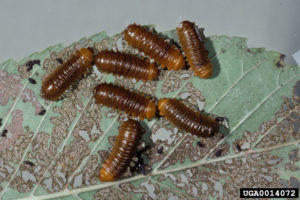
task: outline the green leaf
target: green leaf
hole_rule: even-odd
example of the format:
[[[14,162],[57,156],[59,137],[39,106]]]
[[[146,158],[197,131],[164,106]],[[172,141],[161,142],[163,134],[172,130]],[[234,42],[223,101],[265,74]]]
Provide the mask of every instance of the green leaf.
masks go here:
[[[124,43],[120,34],[110,37],[103,32],[88,38],[84,38],[68,47],[64,48],[61,44],[50,47],[39,53],[35,53],[17,62],[10,60],[0,65],[0,117],[2,121],[1,131],[8,130],[6,137],[0,137],[0,199],[48,199],[52,198],[63,199],[138,199],[142,198],[159,199],[195,199],[236,198],[239,194],[239,187],[299,187],[300,167],[299,149],[300,131],[299,125],[300,113],[300,69],[296,66],[285,66],[282,54],[260,48],[248,48],[246,38],[222,36],[212,36],[207,38],[206,43],[214,68],[213,78],[205,80],[194,77],[190,71],[184,70],[176,72],[162,70],[157,81],[145,82],[125,79],[101,73],[95,68],[78,83],[75,89],[67,91],[64,99],[57,102],[46,101],[39,96],[42,77],[59,65],[55,58],[66,60],[75,49],[87,46],[93,46],[100,51],[106,48],[120,49],[132,52],[135,51]],[[164,119],[146,120],[142,123],[146,131],[142,139],[152,147],[144,153],[145,162],[150,169],[147,175],[126,173],[119,181],[102,183],[97,179],[101,163],[111,148],[114,138],[118,133],[119,123],[127,116],[111,109],[97,105],[92,97],[92,91],[95,85],[103,81],[116,83],[159,98],[166,97],[181,98],[187,105],[228,119],[230,128],[224,128],[212,138],[199,138],[178,130]],[[34,65],[32,70],[27,73],[26,61],[40,59],[43,66]],[[162,33],[178,42],[175,30]],[[28,77],[36,80],[37,84],[29,84]],[[42,109],[47,109],[46,115],[38,115]],[[161,155],[156,152],[162,145],[164,150]],[[31,161],[35,166],[30,166],[24,161]]]

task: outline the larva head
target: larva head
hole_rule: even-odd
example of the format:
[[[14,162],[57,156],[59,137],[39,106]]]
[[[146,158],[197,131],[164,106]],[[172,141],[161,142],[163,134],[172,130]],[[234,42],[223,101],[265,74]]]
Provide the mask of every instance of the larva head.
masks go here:
[[[163,115],[165,114],[163,114],[165,109],[165,105],[167,104],[169,100],[167,98],[163,98],[159,100],[158,103],[158,109],[160,113],[160,115],[164,116]]]
[[[209,62],[205,64],[200,67],[191,67],[191,70],[194,71],[194,74],[199,77],[203,79],[206,79],[212,76],[213,69],[212,64],[210,61]]]
[[[93,48],[83,48],[79,50],[79,54],[85,58],[88,62],[92,63],[94,59],[94,53],[92,49]]]
[[[115,179],[112,174],[108,173],[106,169],[106,164],[104,163],[100,171],[99,175],[99,179],[103,182],[105,182],[114,181]]]
[[[157,77],[159,72],[157,67],[153,62],[150,66],[150,68],[148,76],[148,80],[152,80],[156,78]]]
[[[172,60],[170,60],[170,65],[168,65],[168,70],[175,70],[175,71],[183,69],[185,65],[185,61],[184,57],[181,53],[179,49],[177,49],[173,52],[172,56]]]
[[[149,121],[150,120],[155,116],[156,112],[156,105],[153,101],[149,101],[147,105],[145,113],[146,113],[146,117]]]
[[[131,40],[131,38],[135,37],[134,36],[135,30],[140,29],[140,26],[134,23],[135,24],[132,24],[128,25],[124,32],[124,38],[127,42]]]
[[[105,100],[107,96],[107,88],[108,84],[102,83],[100,84],[99,84],[94,88],[93,93],[94,97],[96,101],[96,102],[101,104],[104,100],[105,102]]]

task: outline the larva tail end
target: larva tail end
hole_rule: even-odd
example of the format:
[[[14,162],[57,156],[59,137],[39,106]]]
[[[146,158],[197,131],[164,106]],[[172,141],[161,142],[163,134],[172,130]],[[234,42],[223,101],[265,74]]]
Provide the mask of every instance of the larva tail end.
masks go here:
[[[148,105],[147,103],[146,112],[146,117],[149,121],[150,120],[155,116],[156,112],[156,105],[153,101],[149,101]]]
[[[56,101],[61,97],[60,93],[55,88],[53,84],[50,84],[46,81],[42,83],[42,87],[40,93],[41,97],[42,97],[47,100]]]
[[[207,64],[200,66],[202,67],[195,68],[191,67],[191,70],[193,70],[196,77],[197,76],[201,78],[204,79],[210,78],[212,76],[213,70],[212,64],[213,63],[209,62]]]
[[[150,67],[150,72],[149,73],[148,80],[153,80],[158,76],[159,72],[157,67],[153,62]]]
[[[105,182],[113,181],[115,180],[113,176],[106,171],[104,167],[102,167],[100,171],[99,176],[100,181]]]
[[[185,20],[181,22],[180,23],[177,29],[180,28],[185,27],[183,26],[194,25],[194,23],[187,20]]]
[[[84,56],[85,58],[85,60],[86,58],[88,62],[92,63],[94,59],[94,53],[92,49],[93,48],[83,48],[79,50],[80,55]]]
[[[59,100],[60,96],[51,96],[45,93],[41,92],[40,94],[42,98],[47,99],[45,100],[55,101]]]

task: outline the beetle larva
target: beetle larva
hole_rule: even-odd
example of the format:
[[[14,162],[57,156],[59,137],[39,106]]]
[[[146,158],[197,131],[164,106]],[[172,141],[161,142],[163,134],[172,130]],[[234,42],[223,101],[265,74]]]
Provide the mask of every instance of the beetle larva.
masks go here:
[[[156,104],[151,100],[149,96],[146,97],[144,96],[121,87],[110,84],[102,83],[95,87],[94,92],[94,96],[97,103],[122,111],[135,117],[139,117],[142,121],[145,117],[149,120],[155,116],[156,110]]]
[[[118,178],[124,173],[136,151],[136,148],[142,135],[142,129],[139,123],[135,120],[129,119],[120,126],[119,130],[119,134],[116,139],[116,141],[108,158],[102,166],[100,172],[99,177],[101,181],[113,181]]]
[[[211,136],[215,133],[217,133],[219,128],[219,124],[212,118],[195,111],[186,106],[181,102],[176,99],[172,99],[164,98],[159,100],[158,104],[158,108],[161,116],[163,116],[172,123],[180,129],[191,133],[194,135],[203,137],[207,137]]]
[[[43,80],[41,92],[42,97],[48,100],[58,100],[62,95],[65,91],[67,89],[77,81],[83,74],[87,72],[88,68],[92,67],[93,59],[93,50],[89,48],[82,48],[73,55],[63,64],[59,66]]]
[[[134,48],[139,49],[137,50],[144,52],[148,56],[153,59],[164,68],[167,67],[168,70],[178,70],[182,69],[185,65],[185,60],[179,49],[174,45],[167,42],[156,34],[150,32],[143,27],[139,25],[135,24],[131,24],[125,29],[124,34],[124,38],[127,42],[130,45]]]
[[[209,78],[212,74],[212,70],[213,70],[211,61],[208,57],[208,51],[207,51],[205,46],[204,39],[200,34],[198,28],[194,23],[187,21],[182,21],[177,28],[177,31],[179,38],[181,44],[184,52],[187,58],[188,64],[190,65],[190,69],[193,71],[195,75],[200,77],[201,78]]]
[[[125,77],[129,78],[133,78],[141,80],[152,80],[157,77],[158,73],[158,71],[157,67],[154,63],[150,63],[150,62],[151,61],[142,59],[134,55],[111,51],[105,50],[106,51],[102,51],[97,55],[96,55],[94,60],[95,64],[99,70],[104,72],[111,73],[119,75],[123,75]]]

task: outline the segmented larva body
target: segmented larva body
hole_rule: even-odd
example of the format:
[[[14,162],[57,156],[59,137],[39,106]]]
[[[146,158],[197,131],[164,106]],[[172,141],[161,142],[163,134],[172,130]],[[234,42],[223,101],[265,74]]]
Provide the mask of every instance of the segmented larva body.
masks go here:
[[[75,54],[70,57],[66,62],[58,67],[44,79],[42,83],[41,94],[42,97],[48,100],[58,100],[62,95],[65,91],[67,89],[77,81],[83,74],[87,72],[88,68],[92,67],[93,59],[93,50],[89,48],[83,48],[75,52]]]
[[[164,98],[159,100],[158,104],[158,108],[161,116],[163,116],[177,127],[182,130],[192,133],[194,135],[203,137],[207,137],[211,136],[215,133],[217,133],[219,129],[219,125],[215,119],[197,112],[186,106],[181,102],[176,99],[170,99]]]
[[[176,46],[167,42],[156,34],[153,33],[147,30],[143,27],[139,25],[135,24],[131,24],[125,29],[124,34],[124,38],[130,46],[139,50],[143,52],[148,56],[153,59],[164,68],[167,67],[168,70],[178,70],[182,69],[185,65],[185,61],[184,57]]]
[[[123,174],[130,162],[136,151],[137,146],[142,135],[142,129],[139,123],[135,120],[130,119],[125,122],[120,126],[119,130],[119,134],[116,139],[116,141],[108,158],[102,166],[99,176],[100,180],[104,182],[109,181],[113,181],[118,178]]]
[[[151,100],[149,96],[144,96],[121,87],[110,84],[103,83],[95,87],[94,92],[94,96],[97,103],[122,111],[135,117],[139,117],[142,121],[145,117],[150,120],[155,116],[156,110],[156,104]]]
[[[193,71],[195,75],[200,77],[201,78],[209,78],[212,74],[212,70],[213,70],[211,61],[208,57],[208,52],[205,46],[204,39],[201,35],[199,31],[197,26],[193,23],[188,21],[182,21],[177,28],[177,33],[184,52],[187,58],[188,64],[190,65],[190,69]]]
[[[125,77],[129,78],[133,78],[146,81],[147,80],[152,80],[158,76],[158,71],[157,67],[154,63],[150,63],[150,62],[151,61],[142,59],[134,55],[111,51],[105,50],[106,51],[102,51],[97,55],[95,57],[95,64],[100,71],[108,73],[112,73],[118,75],[122,75]]]

